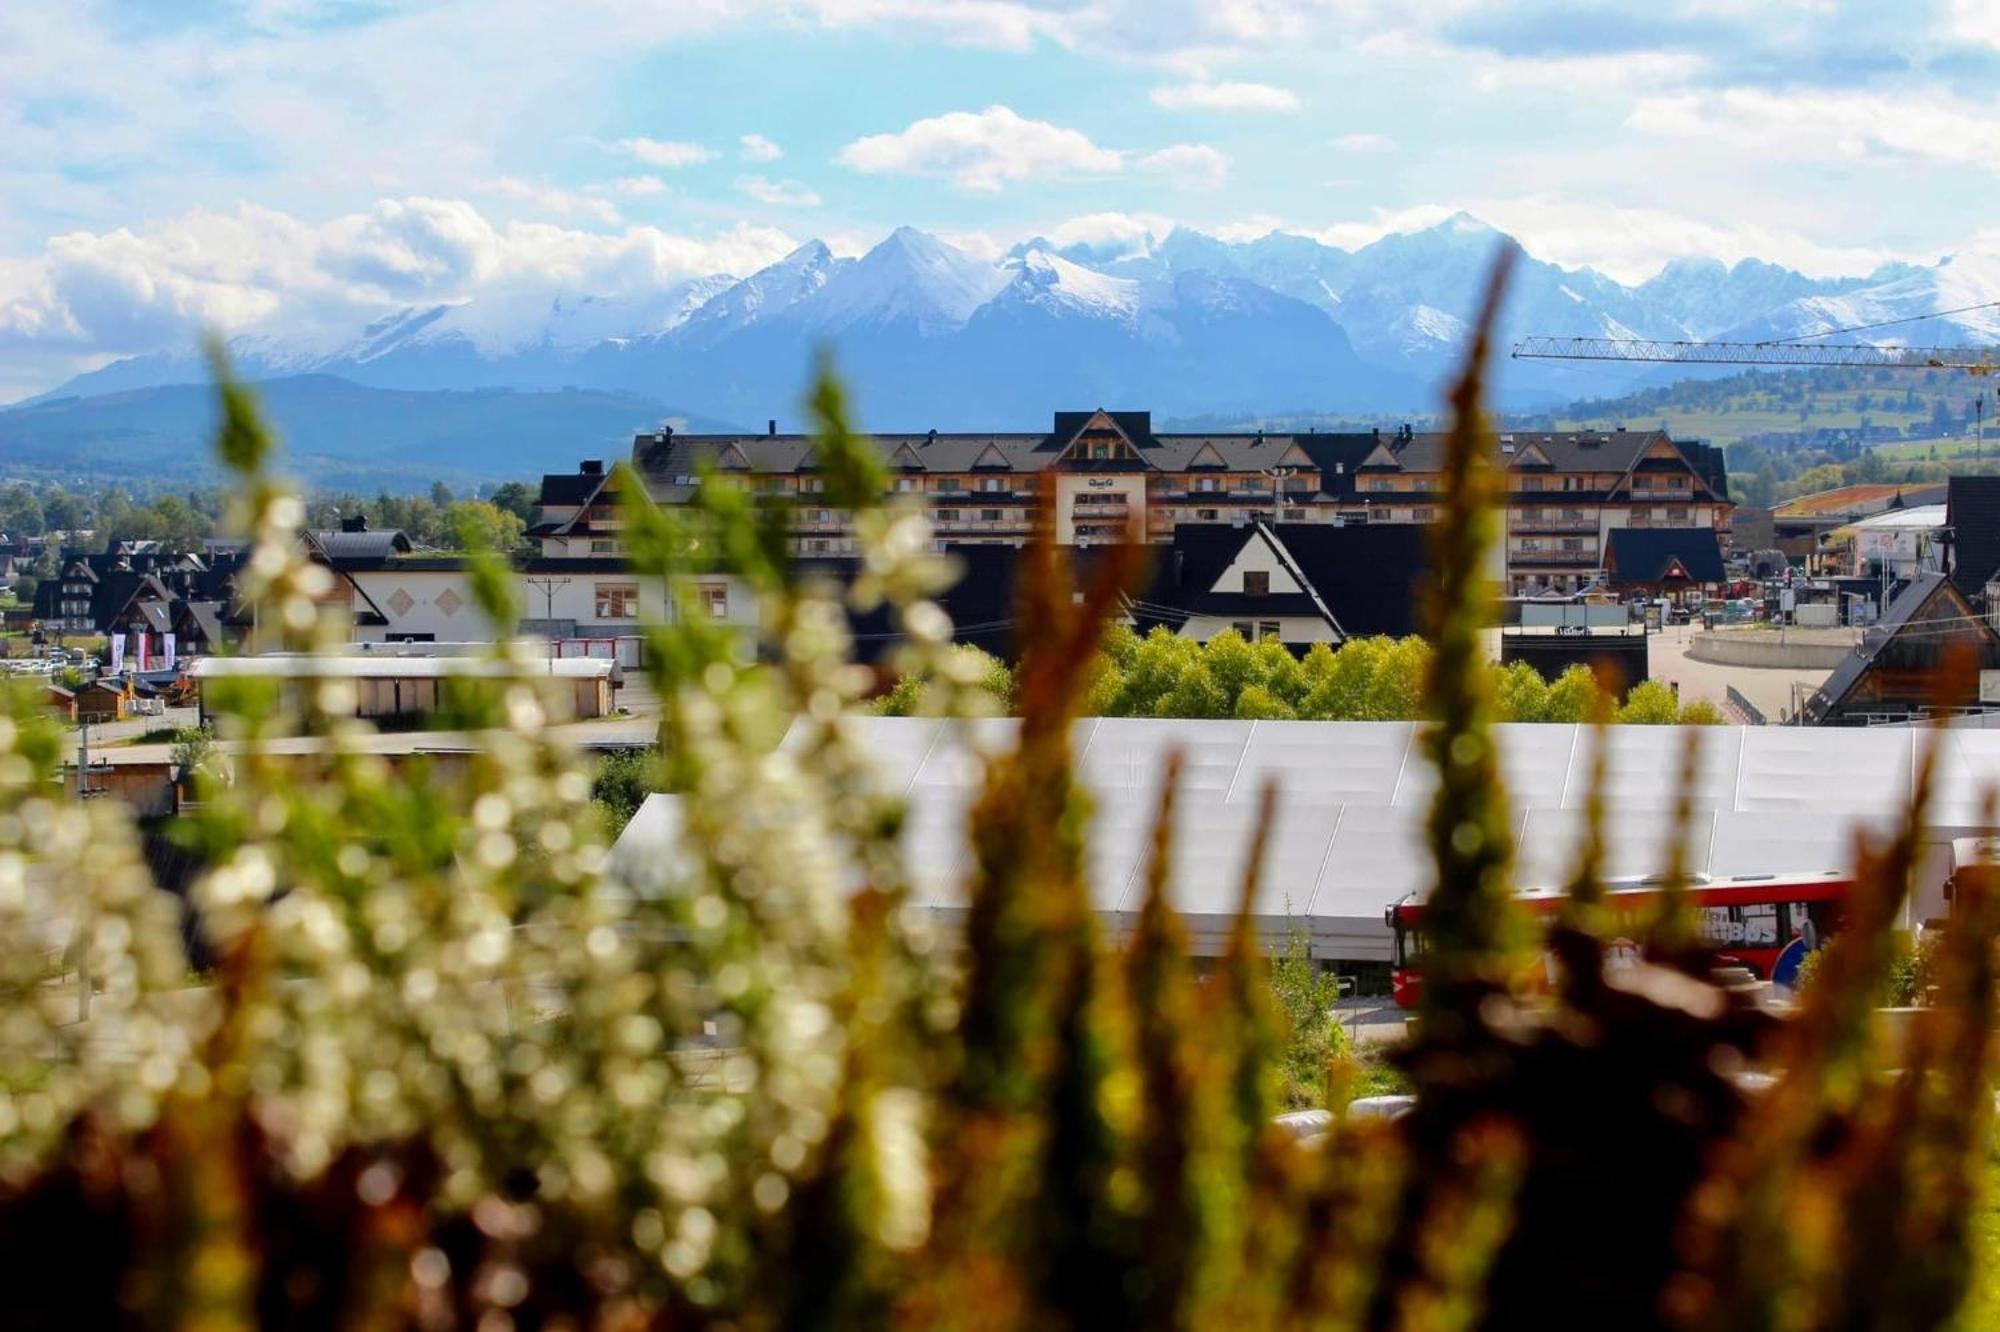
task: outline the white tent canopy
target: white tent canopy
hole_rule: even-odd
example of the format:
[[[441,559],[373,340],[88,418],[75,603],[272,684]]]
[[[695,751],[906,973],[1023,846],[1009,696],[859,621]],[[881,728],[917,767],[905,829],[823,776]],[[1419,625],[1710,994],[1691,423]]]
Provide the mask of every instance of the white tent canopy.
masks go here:
[[[1219,951],[1233,918],[1259,792],[1267,780],[1277,784],[1279,804],[1267,872],[1252,910],[1268,936],[1282,934],[1289,919],[1305,929],[1318,957],[1380,961],[1388,956],[1385,908],[1430,886],[1423,823],[1435,783],[1413,723],[1089,719],[1074,728],[1079,773],[1095,804],[1089,869],[1091,898],[1114,934],[1128,927],[1141,903],[1150,827],[1169,750],[1185,754],[1172,894],[1199,953]],[[1909,797],[1919,747],[1930,733],[1914,729],[1614,727],[1606,762],[1610,875],[1636,878],[1666,867],[1670,810],[1686,731],[1697,730],[1702,744],[1688,857],[1691,871],[1719,876],[1846,869],[1857,820],[1877,825],[1893,818]],[[964,827],[986,754],[1011,742],[1012,722],[855,717],[847,722],[888,790],[911,803],[903,849],[920,906],[948,922],[962,912],[970,858]],[[1580,838],[1591,756],[1587,726],[1522,724],[1496,727],[1518,842],[1518,885],[1553,886],[1565,879]],[[1979,792],[2000,782],[2000,731],[1947,733],[1929,839],[1939,845],[1979,832]],[[654,796],[621,836],[613,862],[628,871],[672,852],[679,825],[673,797]],[[1915,910],[1920,916],[1938,911],[1937,883],[1925,883]]]

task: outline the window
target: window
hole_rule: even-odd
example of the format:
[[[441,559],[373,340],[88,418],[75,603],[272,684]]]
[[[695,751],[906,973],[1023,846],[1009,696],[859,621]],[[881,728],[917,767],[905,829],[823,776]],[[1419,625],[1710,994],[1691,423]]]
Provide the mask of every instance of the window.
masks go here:
[[[1566,538],[1561,539],[1560,548],[1565,551],[1580,552],[1584,549],[1581,538]]]
[[[894,481],[894,490],[898,493],[909,493],[917,491],[922,487],[918,478],[900,477]]]
[[[963,478],[953,477],[938,478],[935,484],[935,489],[941,492],[950,493],[964,493],[967,487]]]
[[[1689,485],[1689,478],[1683,474],[1675,474],[1669,478],[1669,488],[1677,490],[1686,490]]]
[[[711,618],[724,619],[728,617],[728,590],[726,584],[702,584],[699,590],[701,600],[704,607]]]
[[[1520,482],[1521,490],[1525,492],[1539,492],[1543,490],[1543,477],[1523,477]]]
[[[804,544],[807,553],[823,553],[827,550],[828,542],[824,539],[809,539]]]
[[[1198,521],[1211,522],[1219,520],[1219,509],[1208,508],[1196,510],[1196,516]]]
[[[1275,621],[1259,621],[1257,640],[1279,640],[1281,636],[1280,623]]]
[[[1214,493],[1221,489],[1220,479],[1212,476],[1204,476],[1196,479],[1194,488],[1197,492],[1206,493]]]
[[[590,550],[592,554],[615,554],[619,552],[620,548],[619,542],[614,539],[593,539],[590,544]]]
[[[1369,492],[1382,493],[1392,492],[1394,488],[1393,483],[1387,480],[1378,479],[1369,481],[1366,487]]]
[[[598,619],[636,619],[638,615],[638,589],[636,584],[598,584],[595,589],[595,614]]]
[[[1249,641],[1255,641],[1255,627],[1252,622],[1242,621],[1244,622],[1232,622],[1231,627],[1239,636]]]
[[[802,493],[818,494],[824,492],[824,479],[819,477],[806,477],[801,479],[799,488]]]
[[[982,522],[998,522],[1002,520],[1003,514],[1002,510],[996,509],[982,509],[979,515]]]
[[[1259,597],[1270,595],[1270,576],[1268,571],[1245,571],[1243,575],[1243,591],[1245,595]]]
[[[1436,521],[1436,509],[1431,507],[1420,507],[1413,510],[1413,521],[1421,523],[1427,523]]]
[[[956,522],[959,517],[959,510],[946,508],[935,510],[935,519],[940,522]]]

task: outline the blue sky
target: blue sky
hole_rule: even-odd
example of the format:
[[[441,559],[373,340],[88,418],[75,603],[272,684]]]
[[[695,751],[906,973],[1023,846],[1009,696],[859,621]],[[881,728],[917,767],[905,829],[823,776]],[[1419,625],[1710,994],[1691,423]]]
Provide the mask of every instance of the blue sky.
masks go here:
[[[1281,227],[1350,247],[1466,209],[1517,235],[1537,256],[1638,281],[1676,255],[1759,256],[1825,275],[2000,243],[2000,0],[1690,2],[1573,4],[1439,0],[778,0],[12,0],[0,16],[0,396],[33,389],[111,357],[182,346],[196,325],[333,341],[384,310],[499,291],[629,289],[714,271],[744,273],[813,235],[852,252],[907,222],[988,251],[1035,233],[1124,244],[1181,224],[1236,237]]]

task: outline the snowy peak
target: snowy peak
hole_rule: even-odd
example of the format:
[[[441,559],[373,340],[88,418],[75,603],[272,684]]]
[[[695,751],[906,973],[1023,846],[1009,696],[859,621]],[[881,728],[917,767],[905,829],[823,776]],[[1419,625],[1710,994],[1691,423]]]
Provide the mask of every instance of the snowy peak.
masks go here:
[[[1002,265],[1012,275],[1005,288],[993,298],[992,305],[1026,305],[1057,314],[1076,313],[1095,318],[1130,319],[1138,312],[1141,302],[1139,281],[1106,275],[1073,262],[1045,249],[1034,249]]]
[[[819,296],[801,307],[801,314],[819,331],[836,332],[856,324],[908,324],[927,336],[962,326],[972,313],[1005,286],[1010,277],[1004,270],[914,228],[900,227],[859,259],[832,276]]]
[[[819,294],[836,272],[853,261],[836,258],[822,241],[812,239],[783,258],[717,294],[688,318],[685,339],[705,345],[762,320],[772,319]]]

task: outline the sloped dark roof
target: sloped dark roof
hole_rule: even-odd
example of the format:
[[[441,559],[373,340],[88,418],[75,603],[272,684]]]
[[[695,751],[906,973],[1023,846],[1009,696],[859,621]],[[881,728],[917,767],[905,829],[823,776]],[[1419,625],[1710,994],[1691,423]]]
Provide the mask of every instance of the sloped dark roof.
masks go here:
[[[2000,476],[1953,476],[1948,480],[1946,522],[1952,533],[1952,582],[1968,598],[1982,596],[1986,584],[2000,573]]]
[[[1325,434],[1311,433],[1293,437],[1320,470],[1321,494],[1335,496],[1351,495],[1356,492],[1356,475],[1362,463],[1381,441],[1375,435],[1367,433]]]
[[[1666,582],[1677,566],[1694,583],[1720,583],[1726,579],[1717,535],[1712,528],[1691,526],[1682,528],[1612,528],[1607,539],[1604,567],[1611,582],[1618,584],[1657,584]]]
[[[542,478],[538,502],[543,505],[561,506],[580,505],[587,503],[607,479],[603,473],[585,473],[579,472],[564,474],[545,474]]]
[[[1349,638],[1374,635],[1404,636],[1421,632],[1420,598],[1422,585],[1430,571],[1429,526],[1421,524],[1360,524],[1341,526],[1317,523],[1284,524],[1273,529],[1297,567],[1332,613],[1341,632]]]
[[[1837,665],[1804,708],[1806,719],[1817,721],[1841,704],[1852,692],[1863,676],[1903,628],[1907,626],[1945,581],[1941,574],[1925,572],[1910,580],[1890,601],[1877,623],[1869,628],[1857,648]]]
[[[948,546],[946,552],[962,566],[961,577],[932,598],[953,619],[954,642],[978,647],[1004,660],[1015,660],[1024,641],[1016,623],[1018,577],[1024,550],[1012,545],[967,544]],[[884,607],[861,613],[850,608],[848,613],[856,660],[871,664],[884,656],[901,640],[891,615]],[[801,577],[825,577],[845,586],[860,575],[862,563],[857,556],[816,556],[799,559],[794,567]],[[576,561],[550,561],[554,564],[572,564]]]
[[[310,534],[311,540],[328,559],[337,565],[349,561],[379,561],[414,550],[413,544],[402,530],[387,529],[378,531],[318,531]]]

